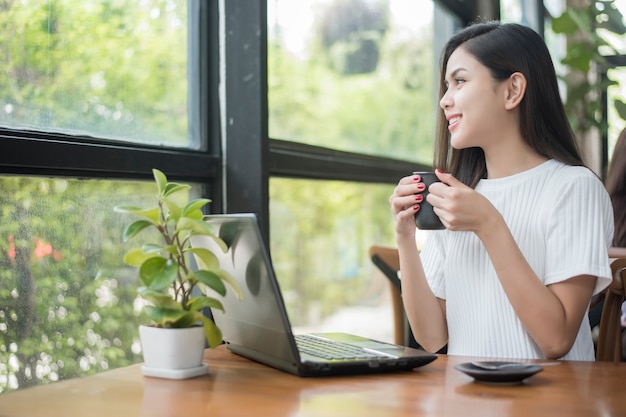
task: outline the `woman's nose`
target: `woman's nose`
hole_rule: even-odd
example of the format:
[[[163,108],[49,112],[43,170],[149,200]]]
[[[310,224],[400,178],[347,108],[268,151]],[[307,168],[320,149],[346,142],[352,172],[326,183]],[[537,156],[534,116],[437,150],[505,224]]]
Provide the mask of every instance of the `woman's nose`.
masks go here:
[[[440,100],[439,104],[441,108],[445,110],[451,106],[451,99],[448,93],[448,91],[446,91]]]

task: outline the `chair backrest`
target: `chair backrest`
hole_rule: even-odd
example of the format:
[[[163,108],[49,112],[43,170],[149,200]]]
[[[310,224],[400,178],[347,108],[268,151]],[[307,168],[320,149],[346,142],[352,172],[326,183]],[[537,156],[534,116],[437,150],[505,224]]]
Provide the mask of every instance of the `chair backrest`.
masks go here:
[[[416,340],[411,329],[405,314],[401,291],[401,281],[399,276],[400,264],[398,251],[396,247],[374,245],[369,248],[369,256],[372,261],[389,281],[392,303],[394,335],[394,343],[415,348],[422,348]],[[436,353],[447,353],[447,346]]]
[[[405,320],[404,309],[401,294],[401,283],[398,274],[400,268],[398,251],[397,248],[378,245],[372,245],[369,250],[369,255],[371,260],[384,275],[389,280],[392,305],[394,336],[394,343],[401,345],[408,345],[405,330]]]

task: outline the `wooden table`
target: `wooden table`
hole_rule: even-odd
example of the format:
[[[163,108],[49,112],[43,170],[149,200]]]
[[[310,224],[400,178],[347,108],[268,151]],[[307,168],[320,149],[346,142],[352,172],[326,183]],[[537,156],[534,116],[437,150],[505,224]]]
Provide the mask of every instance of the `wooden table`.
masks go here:
[[[429,365],[407,373],[363,376],[312,378],[301,378],[249,361],[233,354],[222,346],[206,352],[205,361],[209,366],[209,375],[187,380],[167,380],[142,376],[140,364],[99,374],[0,395],[0,416],[57,417],[88,416],[92,417],[169,416],[240,416],[245,417],[268,416],[356,416],[360,417],[405,416],[499,416],[537,417],[542,416],[626,416],[626,365],[603,362],[564,362],[555,366],[546,366],[542,372],[515,386],[490,385],[479,383],[455,369],[455,365],[473,359],[442,355]]]

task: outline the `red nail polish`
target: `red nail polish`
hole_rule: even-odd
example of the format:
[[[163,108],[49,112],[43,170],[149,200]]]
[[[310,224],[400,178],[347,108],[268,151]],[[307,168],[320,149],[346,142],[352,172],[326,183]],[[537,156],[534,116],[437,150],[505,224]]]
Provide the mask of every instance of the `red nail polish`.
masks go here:
[[[420,209],[420,205],[418,204],[417,204],[413,206],[414,211],[418,211]]]
[[[440,169],[438,167],[435,171],[439,173],[443,173],[444,172]]]
[[[420,180],[420,176],[418,175],[416,176],[415,177],[414,175],[413,180],[419,182]]]

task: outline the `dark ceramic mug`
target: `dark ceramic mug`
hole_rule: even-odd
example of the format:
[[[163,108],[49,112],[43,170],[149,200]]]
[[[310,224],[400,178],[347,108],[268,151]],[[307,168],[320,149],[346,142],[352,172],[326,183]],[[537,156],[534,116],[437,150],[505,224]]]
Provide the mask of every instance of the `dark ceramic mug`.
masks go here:
[[[419,175],[426,187],[425,191],[421,193],[424,198],[420,205],[420,210],[415,213],[415,225],[421,230],[436,230],[445,229],[445,228],[438,216],[434,213],[433,208],[427,201],[426,198],[429,194],[428,189],[432,183],[441,181],[437,177],[434,172],[413,172],[413,175]]]

